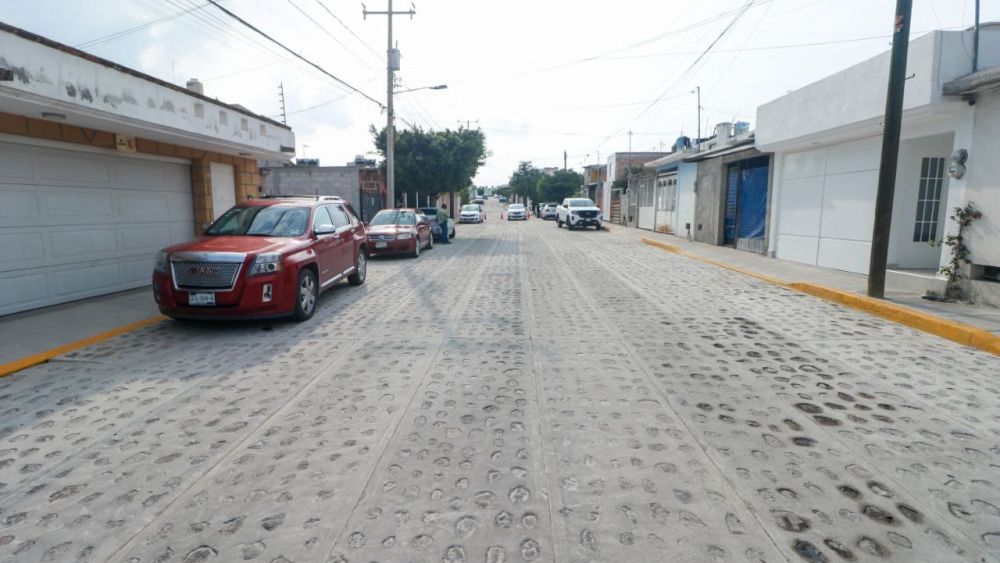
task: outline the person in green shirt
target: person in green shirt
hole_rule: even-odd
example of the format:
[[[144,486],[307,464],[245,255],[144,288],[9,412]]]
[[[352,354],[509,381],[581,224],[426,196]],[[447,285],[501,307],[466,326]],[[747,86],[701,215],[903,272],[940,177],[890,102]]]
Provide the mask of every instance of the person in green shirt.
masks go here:
[[[437,221],[440,227],[440,244],[450,244],[449,239],[449,231],[448,224],[449,216],[447,210],[447,204],[443,202],[437,213]]]

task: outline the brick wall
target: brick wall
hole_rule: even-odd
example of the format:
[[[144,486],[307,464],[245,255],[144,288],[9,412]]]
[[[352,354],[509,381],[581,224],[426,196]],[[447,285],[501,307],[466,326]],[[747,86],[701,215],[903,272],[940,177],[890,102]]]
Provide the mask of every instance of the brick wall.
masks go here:
[[[214,217],[210,168],[210,163],[214,162],[233,165],[237,202],[261,195],[261,179],[256,160],[137,138],[136,143],[137,153],[186,159],[190,161],[192,191],[194,204],[195,232],[200,233],[202,224],[211,222]],[[116,148],[113,133],[0,112],[0,133],[64,142],[112,150]]]

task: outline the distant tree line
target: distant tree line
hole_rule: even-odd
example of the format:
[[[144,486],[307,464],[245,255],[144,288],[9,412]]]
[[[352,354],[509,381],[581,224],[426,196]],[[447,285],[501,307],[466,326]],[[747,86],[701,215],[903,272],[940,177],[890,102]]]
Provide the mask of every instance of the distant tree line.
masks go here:
[[[583,175],[572,170],[559,170],[550,175],[535,167],[529,161],[522,161],[512,175],[507,188],[511,195],[516,195],[528,199],[537,204],[548,202],[559,202],[578,193],[583,183]]]

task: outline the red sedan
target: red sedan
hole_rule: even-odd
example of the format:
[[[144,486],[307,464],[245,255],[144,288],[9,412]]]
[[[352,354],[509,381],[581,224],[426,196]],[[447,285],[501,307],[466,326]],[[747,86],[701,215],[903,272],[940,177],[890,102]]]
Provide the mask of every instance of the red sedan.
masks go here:
[[[414,209],[386,209],[378,212],[367,226],[368,246],[370,256],[397,254],[409,255],[415,258],[419,256],[422,249],[433,249],[433,241],[431,225],[424,215]]]

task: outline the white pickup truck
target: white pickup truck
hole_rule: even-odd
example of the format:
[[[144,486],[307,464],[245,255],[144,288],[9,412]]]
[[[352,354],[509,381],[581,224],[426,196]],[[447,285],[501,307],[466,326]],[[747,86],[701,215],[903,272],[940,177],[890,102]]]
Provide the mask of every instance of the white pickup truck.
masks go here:
[[[593,201],[587,198],[568,198],[563,200],[562,204],[557,209],[557,225],[560,229],[564,224],[571,230],[577,227],[585,227],[592,226],[601,231],[601,210],[595,205]]]

